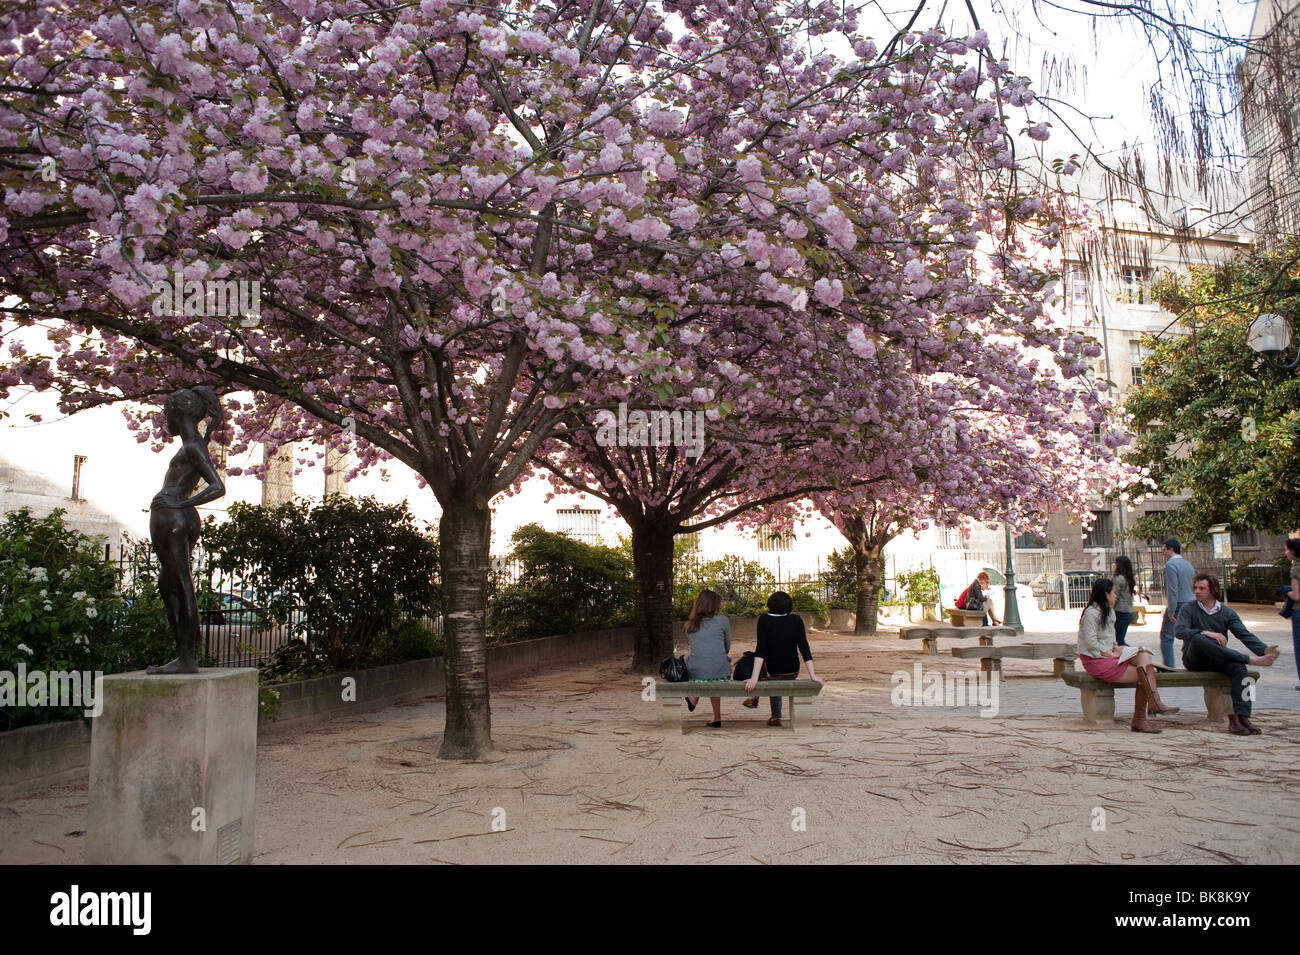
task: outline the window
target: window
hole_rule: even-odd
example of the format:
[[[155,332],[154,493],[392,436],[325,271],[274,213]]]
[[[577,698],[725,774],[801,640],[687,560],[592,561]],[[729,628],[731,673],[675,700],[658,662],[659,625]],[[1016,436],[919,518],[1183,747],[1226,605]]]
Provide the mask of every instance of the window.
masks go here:
[[[1131,373],[1131,378],[1133,386],[1140,386],[1143,382],[1142,363],[1150,355],[1139,340],[1131,340],[1129,344]]]
[[[945,528],[939,528],[939,547],[959,549],[966,547],[966,531],[962,528]]]
[[[1258,535],[1258,531],[1247,528],[1238,529],[1234,527],[1231,533],[1231,543],[1234,548],[1239,547],[1259,547]]]
[[[793,548],[795,535],[789,530],[779,531],[768,528],[759,528],[757,534],[759,551],[789,551]]]
[[[1141,267],[1125,266],[1120,269],[1120,301],[1129,304],[1146,304],[1150,298],[1148,287],[1150,276],[1149,270]]]
[[[81,489],[81,476],[82,468],[88,456],[80,455],[74,455],[74,466],[72,482],[71,495],[71,500],[82,500]]]
[[[1064,294],[1067,307],[1071,309],[1079,309],[1086,308],[1088,301],[1088,287],[1086,271],[1079,267],[1070,267],[1065,269],[1063,277]]]
[[[1047,541],[1044,536],[1031,532],[1027,532],[1017,536],[1014,540],[1014,548],[1018,550],[1046,549],[1047,545]]]
[[[598,522],[600,511],[596,509],[571,508],[573,509],[557,509],[558,533],[565,535],[585,543],[593,545],[599,544]]]
[[[1094,522],[1085,539],[1084,548],[1096,548],[1100,547],[1107,548],[1113,546],[1113,512],[1107,511],[1093,511]]]

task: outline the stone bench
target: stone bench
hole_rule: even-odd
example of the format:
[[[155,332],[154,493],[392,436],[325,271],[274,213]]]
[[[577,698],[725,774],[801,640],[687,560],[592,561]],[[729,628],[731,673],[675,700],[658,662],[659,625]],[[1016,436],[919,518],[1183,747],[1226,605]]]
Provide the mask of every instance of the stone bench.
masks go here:
[[[983,618],[988,611],[982,610],[978,611],[953,608],[945,608],[945,614],[952,626],[959,627],[981,627]]]
[[[1197,671],[1179,670],[1170,672],[1159,671],[1157,681],[1159,689],[1195,686],[1203,687],[1208,720],[1220,722],[1225,721],[1233,709],[1228,676],[1214,671]],[[1080,690],[1081,705],[1086,723],[1096,723],[1099,719],[1110,720],[1114,718],[1115,707],[1114,694],[1116,689],[1136,689],[1137,684],[1111,684],[1090,675],[1083,671],[1063,673],[1062,678],[1066,684]],[[1252,680],[1257,681],[1260,675],[1258,671],[1247,671]]]
[[[979,659],[982,672],[1002,674],[1002,660],[1007,658],[1028,659],[1053,659],[1053,677],[1060,677],[1075,670],[1074,662],[1078,655],[1076,643],[1036,643],[997,647],[986,645],[971,647],[953,647],[951,651],[954,658],[967,659]]]
[[[793,731],[795,727],[796,699],[809,702],[821,692],[822,684],[812,680],[772,680],[760,681],[756,690],[752,692],[746,690],[742,681],[715,682],[689,681],[671,683],[660,680],[655,683],[655,697],[663,704],[663,729],[685,732],[682,715],[685,697],[701,697],[700,706],[707,706],[708,697],[787,697],[787,711],[782,715],[783,723]]]
[[[978,637],[981,646],[992,646],[994,636],[1016,636],[1016,630],[1005,626],[993,627],[911,626],[900,628],[900,638],[906,640],[919,639],[923,641],[923,655],[935,655],[939,654],[938,638],[963,639]]]
[[[1163,615],[1165,608],[1163,605],[1134,605],[1134,611],[1135,617],[1132,625],[1137,626],[1144,626],[1147,622],[1148,613],[1157,619]]]

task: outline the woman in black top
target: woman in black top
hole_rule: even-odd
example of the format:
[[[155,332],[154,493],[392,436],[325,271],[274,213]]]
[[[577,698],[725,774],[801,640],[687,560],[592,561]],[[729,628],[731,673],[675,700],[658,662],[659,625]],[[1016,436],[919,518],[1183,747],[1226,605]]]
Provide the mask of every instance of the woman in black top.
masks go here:
[[[757,620],[757,643],[753,665],[753,675],[745,684],[747,691],[753,691],[756,687],[765,662],[768,670],[768,680],[792,680],[798,676],[800,655],[807,666],[810,678],[819,683],[825,682],[815,675],[811,653],[802,619],[792,613],[793,601],[788,593],[779,591],[772,594],[767,601],[768,613]],[[780,697],[769,697],[771,715],[767,725],[780,727],[782,710]]]

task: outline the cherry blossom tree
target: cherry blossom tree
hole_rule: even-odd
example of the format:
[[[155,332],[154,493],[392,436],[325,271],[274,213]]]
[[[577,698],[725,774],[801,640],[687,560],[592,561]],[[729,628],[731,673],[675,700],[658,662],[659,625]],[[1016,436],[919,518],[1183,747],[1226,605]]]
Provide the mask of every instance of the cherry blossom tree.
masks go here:
[[[740,314],[757,318],[768,341],[806,364],[826,342],[834,408],[858,452],[854,428],[879,427],[886,407],[917,414],[897,376],[945,375],[971,326],[1046,348],[1062,376],[1080,374],[1079,343],[1060,340],[1037,300],[1046,273],[1023,262],[1014,227],[1039,209],[1014,187],[1007,115],[1032,99],[1025,80],[988,55],[984,37],[909,36],[881,51],[857,33],[853,11],[776,2],[631,4],[606,0],[472,5],[446,0],[390,5],[364,0],[243,3],[171,0],[115,8],[25,1],[0,13],[0,293],[10,354],[0,369],[0,398],[16,384],[59,390],[65,412],[121,401],[142,438],[162,436],[158,400],[177,386],[205,382],[225,391],[233,452],[257,440],[325,439],[333,448],[354,445],[358,469],[391,457],[415,470],[439,501],[448,698],[442,755],[471,758],[491,748],[484,623],[491,499],[523,476],[542,443],[572,428],[573,414],[609,405],[611,382],[634,382],[667,402],[684,397],[730,415],[682,355]],[[912,447],[881,426],[873,449],[896,461]],[[794,407],[799,398],[755,378],[751,388]],[[808,52],[835,34],[855,57]],[[1023,368],[998,356],[987,367],[1015,383]],[[45,329],[49,345],[34,351],[24,329]],[[1081,396],[1084,415],[1099,415],[1095,400]],[[910,427],[933,428],[933,412]]]

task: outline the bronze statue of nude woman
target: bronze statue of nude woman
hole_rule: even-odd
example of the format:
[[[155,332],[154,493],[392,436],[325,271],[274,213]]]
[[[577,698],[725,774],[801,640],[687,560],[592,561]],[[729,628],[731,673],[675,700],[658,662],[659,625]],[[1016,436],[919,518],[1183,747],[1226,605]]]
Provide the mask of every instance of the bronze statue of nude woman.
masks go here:
[[[206,385],[175,391],[163,403],[168,433],[182,439],[182,446],[169,463],[162,489],[152,499],[150,511],[150,536],[161,567],[158,579],[159,590],[178,649],[178,658],[163,666],[149,666],[149,674],[198,673],[196,649],[199,629],[199,616],[190,562],[193,549],[199,538],[201,526],[196,507],[224,496],[225,487],[208,455],[208,441],[212,431],[222,423],[223,415],[218,396]],[[200,436],[199,425],[205,418],[209,420],[206,430]],[[207,483],[205,489],[194,493],[201,479]]]

